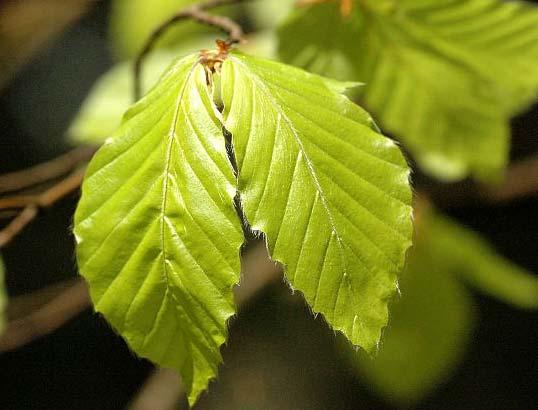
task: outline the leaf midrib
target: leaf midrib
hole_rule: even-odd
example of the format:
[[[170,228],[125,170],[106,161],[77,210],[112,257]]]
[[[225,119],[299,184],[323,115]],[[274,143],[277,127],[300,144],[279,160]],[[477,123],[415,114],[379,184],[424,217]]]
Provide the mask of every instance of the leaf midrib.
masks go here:
[[[175,142],[180,146],[176,133],[178,120],[184,95],[188,84],[200,60],[196,60],[186,77],[176,101],[173,120],[168,135],[168,141],[166,153],[166,158],[164,166],[163,197],[161,205],[160,222],[161,226],[160,237],[161,248],[162,254],[163,278],[165,281],[167,289],[171,289],[171,285],[169,279],[169,275],[167,264],[168,260],[166,250],[165,230],[166,220],[166,210],[168,199],[170,173],[172,158],[172,149]],[[176,303],[181,303],[175,297],[174,292],[170,292],[170,294]]]
[[[317,191],[330,224],[332,232],[334,233],[337,239],[342,266],[342,273],[344,277],[347,273],[347,265],[345,255],[343,242],[338,232],[334,218],[328,206],[328,202],[326,198],[311,161],[305,150],[302,142],[296,132],[290,120],[280,105],[272,95],[260,78],[254,73],[240,60],[232,56],[228,58],[244,68],[244,74],[249,76],[253,82],[257,83],[258,87],[264,91],[268,99],[286,123],[291,131],[298,146],[299,150],[305,161],[308,172]]]

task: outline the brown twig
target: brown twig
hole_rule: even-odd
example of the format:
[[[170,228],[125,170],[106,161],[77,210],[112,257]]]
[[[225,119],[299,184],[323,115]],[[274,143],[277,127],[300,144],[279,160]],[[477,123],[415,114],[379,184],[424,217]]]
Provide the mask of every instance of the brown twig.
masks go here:
[[[35,219],[38,213],[39,208],[35,205],[31,204],[24,208],[22,212],[15,217],[4,229],[0,231],[0,248],[4,247],[10,242],[31,222]]]
[[[498,187],[483,186],[481,190],[481,197],[490,202],[503,202],[519,198],[538,195],[538,154],[522,160],[513,164],[507,169],[503,183]]]
[[[146,56],[150,53],[158,39],[172,26],[180,21],[191,20],[220,29],[227,34],[229,38],[228,43],[230,45],[241,42],[243,38],[243,31],[240,25],[227,17],[214,15],[207,13],[207,10],[223,6],[241,3],[250,0],[210,0],[203,3],[193,5],[175,14],[165,21],[154,30],[137,56],[134,63],[134,96],[137,101],[141,96],[141,77],[142,67]]]
[[[19,210],[11,209],[8,209],[4,210],[0,210],[0,220],[3,219],[7,219],[15,217],[19,214],[20,211]]]
[[[0,91],[14,78],[16,72],[31,61],[32,56],[44,50],[52,40],[89,10],[93,5],[99,2],[96,0],[26,0],[22,1],[0,1]]]
[[[145,382],[141,389],[128,407],[128,410],[172,410],[177,409],[177,404],[182,396],[185,394],[184,387],[178,374],[175,370],[158,368],[153,373]]]
[[[0,248],[4,247],[10,242],[31,222],[35,219],[38,214],[39,209],[50,207],[63,198],[80,187],[84,177],[85,167],[81,167],[56,184],[42,193],[34,197],[23,197],[26,204],[22,212],[17,215],[4,229],[0,231]],[[0,205],[11,205],[9,200],[2,200]],[[16,204],[17,200],[15,199],[10,201]]]
[[[0,193],[4,193],[21,190],[53,179],[58,178],[72,170],[80,163],[88,161],[96,153],[97,147],[87,147],[82,147],[76,148],[69,152],[52,160],[21,171],[0,175]]]
[[[0,352],[4,352],[13,350],[49,333],[53,332],[85,309],[91,306],[91,302],[86,283],[80,279],[66,287],[62,286],[57,295],[43,304],[34,303],[35,300],[39,301],[44,295],[46,300],[46,290],[37,291],[35,294],[21,296],[10,301],[8,309],[8,316],[11,311],[21,310],[25,311],[24,305],[32,304],[37,305],[25,314],[10,321],[4,333],[0,338]]]
[[[457,208],[469,206],[497,205],[524,198],[536,197],[538,194],[538,154],[514,163],[507,168],[503,181],[498,185],[488,185],[469,180],[447,185],[432,184],[425,189],[433,201],[443,208]]]

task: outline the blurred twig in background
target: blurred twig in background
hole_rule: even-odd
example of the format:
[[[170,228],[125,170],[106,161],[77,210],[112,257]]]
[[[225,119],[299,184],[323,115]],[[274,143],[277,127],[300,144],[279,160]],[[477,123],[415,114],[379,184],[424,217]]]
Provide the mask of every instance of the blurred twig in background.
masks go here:
[[[79,189],[85,174],[85,165],[96,151],[95,147],[77,148],[58,158],[25,170],[0,176],[0,193],[32,188],[36,185],[59,179],[38,193],[26,193],[0,198],[0,211],[8,211],[10,216],[15,216],[6,227],[0,231],[0,249],[10,242],[32,221],[36,218],[40,209],[49,207],[73,192]],[[69,171],[70,173],[64,176]]]
[[[141,389],[135,397],[128,408],[130,410],[172,410],[177,408],[177,404],[181,398],[185,393],[180,380],[179,376],[176,371],[168,369],[156,369],[152,375],[148,378]]]
[[[0,2],[0,90],[12,79],[18,69],[28,61],[34,53],[42,50],[44,44],[84,14],[98,0],[23,0]]]
[[[89,161],[96,151],[95,147],[82,146],[74,149],[65,154],[54,159],[27,169],[3,175],[0,175],[0,194],[8,192],[22,190],[38,184],[43,183],[62,176],[75,168],[82,162]]]
[[[9,302],[7,311],[9,322],[6,330],[0,338],[0,352],[10,351],[20,347],[59,328],[82,311],[90,306],[91,302],[87,287],[83,280],[73,280],[57,284],[30,294],[12,298]]]
[[[476,182],[472,180],[466,180],[458,183],[442,185],[437,184],[427,187],[428,193],[435,202],[446,208],[457,208],[465,206],[473,206],[482,204],[501,204],[520,199],[536,197],[538,194],[538,156],[535,155],[513,163],[506,169],[503,181],[498,185],[488,185]]]
[[[243,3],[250,0],[208,0],[208,1],[192,5],[180,11],[165,21],[155,29],[136,58],[134,65],[134,97],[136,102],[141,96],[141,73],[143,64],[146,57],[151,51],[158,40],[170,27],[182,21],[189,20],[221,29],[229,36],[228,45],[239,43],[243,38],[243,31],[240,25],[227,17],[209,14],[205,11],[215,8],[228,5]]]
[[[515,163],[508,168],[503,182],[499,187],[482,186],[482,198],[489,202],[498,202],[509,201],[518,198],[534,196],[538,195],[538,156],[533,156]]]

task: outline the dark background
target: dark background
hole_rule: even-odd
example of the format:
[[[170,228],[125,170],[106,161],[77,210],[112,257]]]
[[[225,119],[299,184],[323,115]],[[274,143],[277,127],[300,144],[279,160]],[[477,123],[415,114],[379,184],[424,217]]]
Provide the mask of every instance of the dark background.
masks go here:
[[[300,297],[290,295],[284,286],[273,285],[244,307],[232,324],[230,341],[224,348],[225,365],[221,369],[218,382],[213,382],[201,401],[199,409],[388,409],[393,407],[377,398],[344,359],[334,335],[320,319],[314,320]],[[122,409],[150,373],[152,366],[146,361],[137,359],[104,321],[87,310],[55,332],[16,351],[0,355],[0,370],[4,376],[0,386],[0,409]],[[112,63],[106,37],[108,7],[106,2],[99,5],[34,58],[0,96],[0,173],[21,169],[55,157],[69,149],[64,140],[64,132],[93,83]],[[425,409],[538,409],[538,314],[520,311],[476,294],[475,299],[479,322],[463,363],[448,381],[416,407]],[[52,209],[44,211],[14,242],[2,251],[7,271],[7,283],[10,296],[20,295],[77,275],[72,237],[70,228],[76,203],[75,197],[65,199]],[[501,253],[531,271],[538,269],[538,199],[527,199],[500,206],[470,206],[447,211],[462,222],[483,233]],[[512,157],[517,159],[538,153],[538,106],[513,121],[514,139]],[[424,177],[416,175],[419,184],[431,184]]]

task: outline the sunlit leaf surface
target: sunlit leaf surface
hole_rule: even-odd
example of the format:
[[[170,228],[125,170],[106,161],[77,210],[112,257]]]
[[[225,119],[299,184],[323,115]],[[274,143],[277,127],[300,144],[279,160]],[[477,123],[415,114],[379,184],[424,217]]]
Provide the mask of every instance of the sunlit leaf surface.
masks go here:
[[[232,286],[238,282],[240,273],[239,250],[243,236],[233,205],[235,182],[231,166],[226,156],[225,143],[205,82],[204,70],[193,57],[187,57],[172,67],[147,97],[128,111],[115,137],[99,151],[89,167],[75,221],[79,267],[89,284],[96,310],[103,313],[136,352],[162,365],[179,370],[192,402],[207,385],[209,379],[215,376],[221,359],[220,347],[227,337],[226,322],[234,312]]]
[[[411,241],[411,192],[408,179],[409,169],[397,145],[377,132],[369,115],[341,94],[350,84],[315,76],[295,68],[234,53],[226,58],[219,74],[206,73],[196,54],[175,62],[149,94],[127,112],[118,131],[105,143],[90,164],[75,219],[79,268],[89,283],[96,310],[102,312],[138,354],[180,372],[192,404],[216,372],[221,359],[220,347],[227,337],[227,320],[235,312],[231,288],[239,282],[240,264],[239,248],[244,240],[240,216],[234,206],[234,197],[240,193],[246,218],[253,229],[266,236],[272,257],[285,265],[286,276],[293,288],[302,291],[314,311],[322,313],[332,327],[343,332],[353,344],[374,351],[387,320],[387,302],[396,289],[396,279]]]
[[[247,219],[254,229],[266,234],[272,258],[285,264],[286,276],[293,288],[302,291],[314,311],[322,313],[334,328],[342,331],[353,343],[371,351],[375,349],[387,320],[387,302],[396,289],[396,275],[403,266],[405,252],[411,242],[411,196],[408,167],[398,147],[390,140],[378,133],[369,115],[335,91],[343,91],[348,84],[333,82],[284,65],[234,54],[224,65],[222,75],[222,93],[225,127],[232,133],[239,171],[239,186]]]

